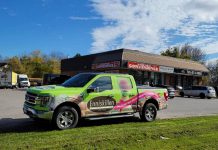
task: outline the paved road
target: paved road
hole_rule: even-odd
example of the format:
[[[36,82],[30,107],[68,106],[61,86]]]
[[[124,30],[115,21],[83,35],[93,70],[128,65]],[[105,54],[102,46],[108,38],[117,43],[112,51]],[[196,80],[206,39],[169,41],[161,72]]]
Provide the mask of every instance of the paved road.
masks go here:
[[[187,98],[177,97],[173,99],[170,99],[168,104],[168,109],[160,111],[158,115],[158,117],[162,119],[165,118],[174,118],[190,116],[204,116],[218,114],[218,99],[209,99],[191,98]]]
[[[37,130],[43,130],[47,129],[43,124],[37,125],[30,119],[25,115],[23,114],[22,109],[23,101],[24,103],[25,90],[10,90],[0,89],[0,132],[3,131],[14,131],[23,130],[27,130],[27,128],[29,132],[32,128],[34,131],[36,126]],[[165,118],[174,118],[178,117],[195,116],[204,116],[209,115],[218,114],[218,99],[210,99],[188,98],[183,98],[177,97],[169,100],[169,104],[168,109],[164,110],[158,112],[158,118],[162,119]],[[122,119],[118,118],[120,119],[114,119],[110,122],[114,123],[118,123],[121,121],[137,121],[133,119],[125,119],[127,118]],[[107,120],[106,123],[103,121],[96,123],[96,121],[92,123],[94,124],[92,125],[102,124],[107,124],[108,122]],[[89,124],[92,124],[90,121]],[[81,125],[84,126],[85,124]]]
[[[19,118],[27,118],[23,113],[22,108],[25,96],[25,89],[14,90],[10,89],[0,89],[0,118],[14,118],[12,119]]]

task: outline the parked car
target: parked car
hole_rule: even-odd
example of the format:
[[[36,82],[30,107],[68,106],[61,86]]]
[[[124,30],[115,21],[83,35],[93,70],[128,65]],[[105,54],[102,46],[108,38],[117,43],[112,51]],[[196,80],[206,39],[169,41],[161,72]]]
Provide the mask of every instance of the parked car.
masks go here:
[[[59,86],[53,85],[35,87],[28,89],[26,94],[25,101],[23,108],[24,113],[33,118],[40,118],[44,119],[51,120],[56,127],[60,129],[66,129],[75,127],[77,125],[80,118],[87,118],[94,117],[96,118],[116,116],[122,117],[126,115],[133,115],[137,112],[139,113],[141,120],[145,121],[150,122],[155,120],[157,115],[157,111],[163,109],[167,108],[167,103],[168,97],[167,90],[153,87],[137,87],[134,79],[132,75],[118,74],[94,73],[81,73],[74,76]]]
[[[216,92],[214,88],[210,86],[190,86],[192,87],[184,88],[180,93],[180,94],[182,97],[186,96],[191,97],[191,96],[195,97],[199,97],[203,99],[206,97],[209,99],[212,98],[216,97]]]
[[[213,88],[215,89],[216,93],[218,93],[218,86],[214,86]]]
[[[172,86],[168,85],[156,85],[156,87],[166,88],[167,89],[169,98],[174,98],[175,96],[175,90]]]

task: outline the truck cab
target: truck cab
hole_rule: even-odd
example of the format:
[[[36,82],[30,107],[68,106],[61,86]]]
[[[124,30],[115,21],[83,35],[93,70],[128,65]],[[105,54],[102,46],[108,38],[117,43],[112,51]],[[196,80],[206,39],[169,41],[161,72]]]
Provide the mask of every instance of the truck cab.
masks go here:
[[[26,87],[30,87],[30,82],[28,76],[25,74],[18,74],[17,81],[18,79],[18,86],[19,88]]]
[[[103,117],[132,114],[139,113],[142,120],[149,121],[153,121],[156,119],[157,111],[163,109],[167,108],[167,103],[168,97],[166,89],[162,89],[143,87],[137,87],[133,76],[125,74],[117,74],[95,73],[81,73],[69,79],[59,86],[52,85],[36,87],[28,89],[27,91],[24,105],[23,110],[25,114],[32,118],[41,118],[51,120],[55,127],[59,129],[66,129],[76,127],[77,124],[80,118]]]

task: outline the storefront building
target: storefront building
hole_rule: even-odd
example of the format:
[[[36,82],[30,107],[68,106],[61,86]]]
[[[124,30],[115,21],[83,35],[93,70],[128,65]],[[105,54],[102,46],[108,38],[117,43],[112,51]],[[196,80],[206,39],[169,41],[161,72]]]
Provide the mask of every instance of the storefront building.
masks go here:
[[[138,84],[162,85],[181,86],[186,87],[192,85],[202,85],[203,77],[207,76],[209,72],[207,68],[203,65],[197,62],[181,59],[163,56],[143,52],[135,50],[123,49],[116,50],[94,54],[73,58],[65,59],[61,61],[61,70],[62,74],[69,75],[73,76],[74,75],[81,72],[97,72],[120,73],[125,73],[133,75]]]

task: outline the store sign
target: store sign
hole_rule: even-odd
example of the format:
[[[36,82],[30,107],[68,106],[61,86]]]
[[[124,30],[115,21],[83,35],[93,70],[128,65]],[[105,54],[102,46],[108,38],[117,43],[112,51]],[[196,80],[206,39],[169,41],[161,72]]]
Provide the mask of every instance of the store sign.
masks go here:
[[[199,75],[202,76],[202,72],[197,71],[187,70],[187,74],[195,75]]]
[[[128,66],[126,67],[133,69],[141,70],[145,70],[159,72],[159,68],[160,70],[159,66],[155,65],[141,63],[133,62],[128,62]]]
[[[109,62],[94,64],[92,64],[92,69],[98,69],[111,68],[115,68],[120,67],[120,61],[112,61],[114,62]]]
[[[174,73],[174,68],[170,67],[160,66],[159,69],[160,67],[159,71],[161,72],[168,73]]]
[[[174,73],[179,73],[191,75],[195,75],[202,76],[203,74],[203,72],[190,70],[180,69],[176,69],[175,68]]]

